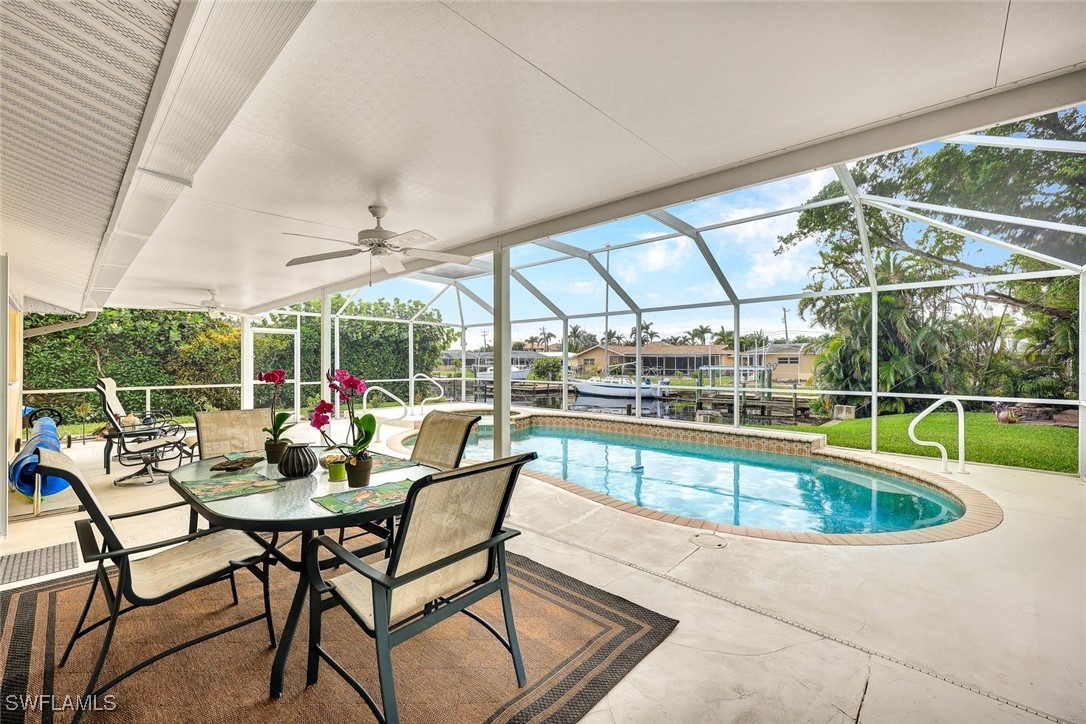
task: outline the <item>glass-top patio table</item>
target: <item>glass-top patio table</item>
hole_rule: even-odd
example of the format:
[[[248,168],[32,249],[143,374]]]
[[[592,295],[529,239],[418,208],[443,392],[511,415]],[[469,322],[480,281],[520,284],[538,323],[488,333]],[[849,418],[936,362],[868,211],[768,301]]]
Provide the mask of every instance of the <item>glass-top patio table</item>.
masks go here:
[[[350,513],[336,513],[313,501],[317,497],[352,490],[345,482],[328,481],[327,472],[320,468],[308,477],[289,479],[280,476],[276,467],[263,461],[245,470],[280,482],[282,487],[237,497],[204,502],[184,484],[211,479],[217,474],[211,467],[225,458],[216,457],[181,466],[169,473],[170,484],[190,506],[194,514],[206,519],[214,526],[258,533],[299,533],[302,553],[317,531],[354,527],[360,527],[385,539],[353,552],[361,556],[372,554],[386,548],[394,533],[394,517],[402,512],[403,502]],[[271,673],[270,694],[275,699],[282,695],[285,666],[309,588],[309,582],[301,553],[296,560],[277,548],[273,553],[288,569],[298,572],[299,578],[289,614],[280,637]],[[370,488],[407,479],[415,480],[440,471],[423,465],[373,473]]]

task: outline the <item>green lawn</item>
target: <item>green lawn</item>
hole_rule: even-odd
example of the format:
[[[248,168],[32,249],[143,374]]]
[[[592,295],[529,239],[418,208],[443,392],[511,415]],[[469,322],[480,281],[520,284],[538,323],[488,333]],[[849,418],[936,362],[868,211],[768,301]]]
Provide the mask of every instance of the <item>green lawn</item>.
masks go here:
[[[1012,425],[999,424],[991,412],[966,412],[966,460],[971,461],[1071,473],[1077,472],[1077,429],[1050,426]],[[880,451],[938,457],[938,449],[914,445],[906,432],[914,414],[878,416],[879,447]],[[825,434],[829,444],[851,448],[868,449],[870,445],[870,418],[839,422],[831,426],[800,425],[775,428]],[[957,457],[957,433],[956,412],[939,412],[930,415],[917,426],[916,434],[921,439],[938,441],[945,445],[952,460]]]

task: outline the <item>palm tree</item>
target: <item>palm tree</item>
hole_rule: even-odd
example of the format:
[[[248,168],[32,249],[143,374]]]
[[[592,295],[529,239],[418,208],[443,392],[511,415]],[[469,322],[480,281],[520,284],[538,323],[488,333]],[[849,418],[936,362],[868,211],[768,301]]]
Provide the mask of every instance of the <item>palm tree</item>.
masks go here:
[[[729,348],[733,346],[734,340],[734,335],[732,331],[727,329],[722,325],[717,331],[712,333],[712,344],[717,345],[721,345]]]
[[[554,333],[548,331],[545,326],[541,328],[541,333],[539,337],[539,340],[543,347],[544,351],[548,351],[550,346],[550,342],[557,338]]]
[[[606,343],[616,345],[621,344],[625,341],[617,330],[613,329],[607,329],[605,336]]]
[[[540,342],[539,338],[536,336],[530,336],[525,340],[525,344],[529,346],[534,350],[537,349]]]
[[[705,344],[708,335],[712,334],[712,331],[710,327],[706,325],[699,325],[690,331],[688,334],[691,341],[699,341],[700,344]]]

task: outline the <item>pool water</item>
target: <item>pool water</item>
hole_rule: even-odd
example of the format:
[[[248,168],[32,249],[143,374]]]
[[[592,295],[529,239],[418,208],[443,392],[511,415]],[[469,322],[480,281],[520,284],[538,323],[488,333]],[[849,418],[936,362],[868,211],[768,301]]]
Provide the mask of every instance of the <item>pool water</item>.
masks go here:
[[[917,529],[954,521],[965,511],[953,498],[891,475],[812,458],[660,440],[654,438],[559,428],[535,427],[512,433],[512,453],[535,451],[540,457],[527,467],[630,503],[675,515],[735,525],[781,530],[843,534],[889,532]],[[488,430],[471,438],[464,457],[479,460],[492,459],[493,445]]]

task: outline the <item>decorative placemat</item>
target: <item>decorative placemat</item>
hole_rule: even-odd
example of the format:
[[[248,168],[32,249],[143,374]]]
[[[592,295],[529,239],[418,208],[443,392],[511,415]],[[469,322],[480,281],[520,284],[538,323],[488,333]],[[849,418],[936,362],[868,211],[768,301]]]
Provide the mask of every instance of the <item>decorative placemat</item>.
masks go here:
[[[267,456],[264,450],[251,450],[249,451],[240,451],[228,452],[223,455],[227,460],[233,460],[252,457],[258,457],[263,459]]]
[[[371,474],[376,474],[389,471],[410,468],[420,464],[416,462],[378,453],[371,453],[371,458],[374,460]]]
[[[185,482],[181,484],[203,502],[211,502],[275,490],[285,486],[278,480],[273,480],[262,474],[247,471],[245,472],[226,474],[209,479]]]
[[[343,492],[312,498],[312,500],[333,513],[342,514],[350,514],[360,512],[364,510],[380,508],[401,503],[405,500],[407,493],[414,481],[406,479],[401,481],[370,487],[358,489],[351,489]]]

